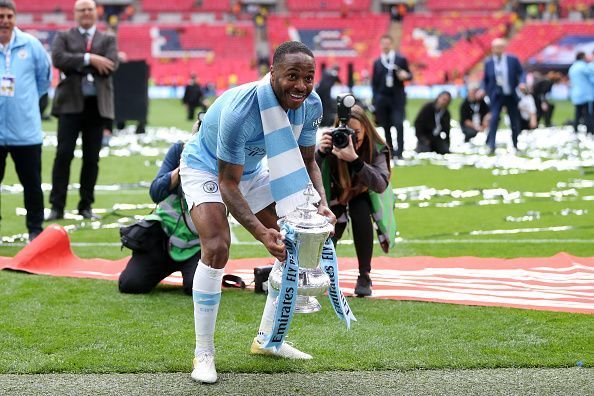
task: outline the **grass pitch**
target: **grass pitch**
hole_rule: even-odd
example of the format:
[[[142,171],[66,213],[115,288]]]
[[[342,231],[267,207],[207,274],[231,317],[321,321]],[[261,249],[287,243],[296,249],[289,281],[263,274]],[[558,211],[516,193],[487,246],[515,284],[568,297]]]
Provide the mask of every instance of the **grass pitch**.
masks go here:
[[[350,303],[359,321],[348,332],[334,315],[326,299],[322,298],[323,309],[321,313],[296,317],[289,336],[296,346],[316,356],[312,362],[293,362],[250,356],[248,349],[259,323],[265,297],[244,291],[224,290],[215,338],[218,370],[227,373],[268,373],[289,372],[312,373],[330,370],[456,369],[518,367],[592,367],[594,362],[594,316],[587,315],[490,307],[471,307],[458,305],[351,298]],[[120,295],[114,282],[37,276],[0,271],[0,373],[129,373],[188,372],[193,351],[194,339],[191,300],[177,288],[162,286],[145,296]],[[592,256],[594,252],[593,201],[583,197],[594,196],[594,187],[584,187],[558,201],[549,197],[526,197],[520,202],[479,205],[481,197],[463,198],[461,206],[447,207],[452,197],[434,196],[422,202],[410,196],[398,202],[411,204],[396,211],[400,234],[403,239],[389,255],[394,257],[422,255],[441,256],[522,257],[545,257],[563,251],[580,256]],[[499,188],[522,193],[543,193],[560,190],[562,183],[594,179],[593,175],[579,170],[529,172],[496,176],[490,169],[463,168],[456,170],[425,164],[394,168],[393,187],[425,186],[434,188],[466,191]],[[154,156],[135,154],[125,157],[109,156],[101,159],[98,185],[118,184],[117,190],[97,190],[95,208],[107,208],[109,213],[102,220],[103,225],[146,213],[150,210],[112,210],[115,204],[145,204],[150,202],[147,189],[132,185],[141,181],[150,182],[158,170],[162,152]],[[82,257],[120,258],[130,253],[119,249],[117,228],[95,229],[76,220],[62,220],[60,224],[80,227],[70,234],[75,253]],[[22,207],[22,193],[2,193],[2,237],[24,233],[24,216],[16,216],[16,208]],[[184,110],[177,101],[151,103],[152,125],[177,125],[189,130],[189,123],[183,121]],[[231,258],[268,257],[264,248],[256,244],[232,246]],[[562,231],[546,231],[516,234],[473,235],[475,231],[554,227],[569,226]],[[55,147],[43,147],[43,182],[49,183]],[[508,221],[536,211],[540,213],[539,218],[527,223]],[[0,256],[15,255],[21,247],[0,245]],[[11,185],[18,182],[10,164],[2,184]],[[354,256],[353,245],[339,245],[338,256]],[[70,182],[77,182],[81,160],[74,159]],[[239,241],[254,241],[244,229],[233,228]],[[67,209],[74,210],[79,194],[74,190],[69,193]],[[558,117],[563,118],[562,106],[558,106]],[[164,151],[167,144],[154,143]]]
[[[572,367],[580,362],[588,366],[594,359],[592,317],[587,315],[501,308],[350,298],[349,303],[358,320],[349,331],[335,316],[327,298],[321,298],[322,312],[309,315],[296,315],[288,339],[316,358],[310,361],[292,361],[249,355],[249,347],[258,327],[265,297],[248,291],[224,290],[218,318],[215,344],[217,348],[217,368],[222,372],[313,372],[333,370],[368,370],[523,367]],[[183,372],[189,369],[194,345],[192,301],[177,288],[161,287],[147,296],[119,295],[115,282],[34,276],[4,271],[1,275],[3,286],[0,297],[3,320],[0,326],[0,369],[5,373],[38,373]]]

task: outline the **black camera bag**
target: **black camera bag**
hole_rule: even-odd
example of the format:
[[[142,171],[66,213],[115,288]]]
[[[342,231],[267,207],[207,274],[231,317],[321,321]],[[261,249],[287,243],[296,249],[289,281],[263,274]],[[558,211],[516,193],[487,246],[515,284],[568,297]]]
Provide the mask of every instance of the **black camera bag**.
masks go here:
[[[266,293],[269,291],[264,288],[264,283],[268,280],[270,273],[273,268],[273,265],[268,265],[264,266],[256,267],[255,266],[254,271],[255,293]]]
[[[159,221],[143,219],[131,225],[120,228],[120,235],[122,245],[136,252],[145,252],[149,251],[157,246],[164,244],[166,238],[166,234],[163,230]]]

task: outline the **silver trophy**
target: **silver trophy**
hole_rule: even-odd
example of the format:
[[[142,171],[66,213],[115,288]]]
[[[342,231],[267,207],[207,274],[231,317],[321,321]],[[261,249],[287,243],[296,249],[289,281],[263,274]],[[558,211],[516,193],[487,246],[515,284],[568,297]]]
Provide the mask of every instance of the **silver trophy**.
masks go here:
[[[323,246],[330,233],[333,229],[333,225],[329,222],[327,218],[317,213],[317,209],[310,201],[314,195],[311,182],[304,192],[307,201],[290,214],[279,220],[279,224],[289,224],[295,231],[296,248],[299,262],[299,269],[297,298],[295,306],[295,313],[312,313],[320,310],[321,306],[315,297],[323,294],[330,285],[330,277],[320,268],[320,262]],[[284,264],[277,260],[269,276],[269,287],[278,292],[281,287]]]

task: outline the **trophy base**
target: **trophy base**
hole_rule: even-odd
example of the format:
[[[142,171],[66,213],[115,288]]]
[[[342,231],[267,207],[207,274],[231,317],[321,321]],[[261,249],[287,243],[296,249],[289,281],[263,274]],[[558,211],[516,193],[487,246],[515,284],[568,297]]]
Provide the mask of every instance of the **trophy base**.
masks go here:
[[[321,310],[321,305],[315,297],[298,295],[295,306],[295,313],[312,313],[317,312]]]

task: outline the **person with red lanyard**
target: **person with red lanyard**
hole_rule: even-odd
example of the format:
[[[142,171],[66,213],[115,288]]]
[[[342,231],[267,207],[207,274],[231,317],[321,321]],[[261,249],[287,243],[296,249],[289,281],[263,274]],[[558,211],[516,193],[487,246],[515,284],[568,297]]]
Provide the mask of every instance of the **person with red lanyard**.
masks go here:
[[[58,117],[57,150],[52,172],[52,188],[50,196],[51,211],[46,220],[55,220],[64,218],[71,163],[78,136],[82,133],[82,165],[80,179],[80,199],[78,205],[78,214],[87,219],[97,218],[91,207],[94,201],[94,189],[98,174],[99,153],[106,119],[114,120],[114,101],[112,76],[118,65],[118,54],[116,38],[111,34],[101,32],[96,28],[97,12],[95,1],[90,0],[77,0],[74,6],[74,18],[78,26],[57,34],[52,44],[52,62],[60,72],[60,82],[56,89],[51,113]]]

